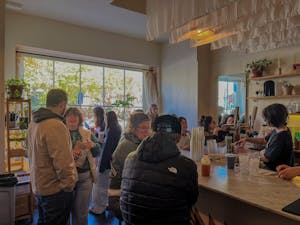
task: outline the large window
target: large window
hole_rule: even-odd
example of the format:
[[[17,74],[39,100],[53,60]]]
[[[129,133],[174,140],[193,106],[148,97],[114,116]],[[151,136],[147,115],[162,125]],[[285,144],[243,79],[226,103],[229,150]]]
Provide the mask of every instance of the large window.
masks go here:
[[[22,61],[20,64],[24,67],[20,70],[24,72],[24,79],[30,84],[32,104],[32,108],[36,109],[45,105],[47,91],[52,88],[59,88],[63,89],[68,93],[69,101],[69,106],[76,106],[81,107],[90,124],[93,125],[93,109],[95,105],[102,105],[106,110],[113,110],[118,114],[120,121],[124,127],[126,115],[134,110],[143,108],[143,74],[141,70],[130,69],[111,66],[105,66],[92,63],[82,63],[77,61],[63,60],[55,58],[30,55],[26,54],[21,57]]]
[[[246,102],[246,94],[245,75],[243,74],[238,74],[236,75],[220,76],[218,82],[218,98],[219,114],[223,116],[226,115],[230,114],[234,114],[235,107],[238,106],[240,107],[240,118],[243,118],[245,116]]]

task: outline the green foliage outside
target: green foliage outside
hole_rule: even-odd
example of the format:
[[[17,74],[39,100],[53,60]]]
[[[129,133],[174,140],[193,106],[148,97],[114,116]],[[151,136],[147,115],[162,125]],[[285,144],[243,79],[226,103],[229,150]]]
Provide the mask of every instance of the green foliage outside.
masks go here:
[[[86,108],[92,108],[97,104],[103,105],[106,110],[116,110],[121,120],[125,119],[127,110],[124,108],[129,108],[133,107],[142,108],[142,77],[140,72],[126,70],[125,75],[123,69],[118,69],[98,66],[96,65],[89,65],[57,61],[46,59],[31,57],[24,57],[24,80],[28,83],[30,83],[30,94],[32,102],[32,108],[33,110],[45,105],[47,92],[53,88],[59,88],[63,89],[68,93],[69,105],[78,105],[78,94],[81,90],[84,96],[84,100],[82,105]],[[88,114],[89,118],[91,116],[89,112]],[[124,81],[125,83],[125,91],[124,88]]]

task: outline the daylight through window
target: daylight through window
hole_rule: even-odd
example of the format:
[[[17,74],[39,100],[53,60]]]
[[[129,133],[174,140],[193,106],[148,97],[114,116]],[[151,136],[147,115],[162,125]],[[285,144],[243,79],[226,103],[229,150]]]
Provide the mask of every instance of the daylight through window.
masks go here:
[[[104,66],[99,64],[74,61],[70,60],[61,60],[57,58],[39,56],[26,54],[22,56],[21,64],[23,68],[18,71],[23,71],[25,80],[30,84],[30,92],[32,103],[32,110],[45,106],[46,94],[52,88],[59,88],[63,89],[68,93],[69,101],[69,106],[76,106],[81,108],[90,125],[93,126],[93,109],[96,105],[100,105],[104,107],[106,111],[113,110],[118,114],[121,123],[124,127],[127,114],[134,110],[143,108],[143,72],[140,70],[110,66]]]

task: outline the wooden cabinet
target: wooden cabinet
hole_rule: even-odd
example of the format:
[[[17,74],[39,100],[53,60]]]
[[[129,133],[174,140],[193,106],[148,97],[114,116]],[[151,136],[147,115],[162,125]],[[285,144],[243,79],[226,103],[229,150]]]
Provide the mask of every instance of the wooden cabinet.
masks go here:
[[[15,208],[15,220],[29,219],[33,219],[34,199],[31,189],[29,170],[27,161],[27,155],[26,140],[28,125],[31,120],[31,103],[30,99],[6,99],[6,170],[10,173],[15,173],[16,177],[17,177],[19,182],[16,187]]]
[[[22,184],[16,186],[16,193],[15,212],[15,219],[16,221],[24,219],[33,219],[34,205],[34,197],[32,193],[31,188],[30,182]]]

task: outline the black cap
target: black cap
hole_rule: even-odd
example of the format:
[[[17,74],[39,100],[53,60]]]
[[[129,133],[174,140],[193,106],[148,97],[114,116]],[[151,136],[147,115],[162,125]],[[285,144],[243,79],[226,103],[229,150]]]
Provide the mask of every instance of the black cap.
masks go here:
[[[174,133],[181,134],[181,125],[177,117],[169,115],[163,115],[156,118],[153,125],[153,129],[155,132],[159,132]]]

